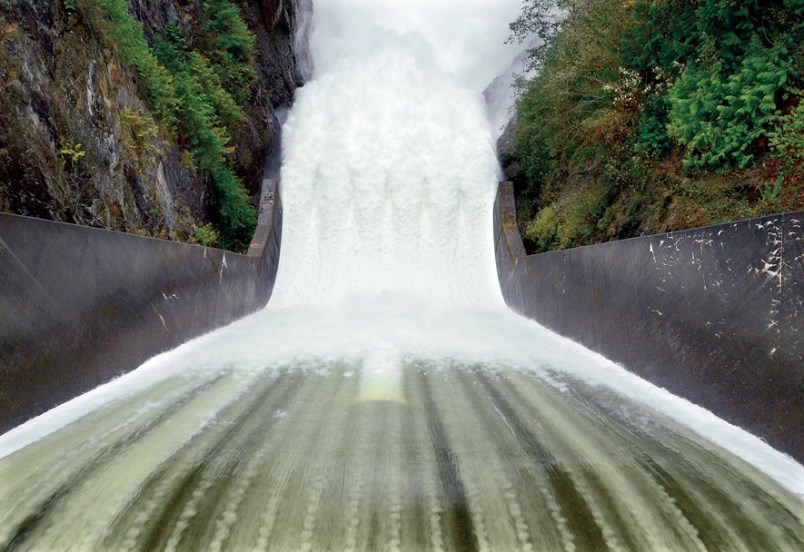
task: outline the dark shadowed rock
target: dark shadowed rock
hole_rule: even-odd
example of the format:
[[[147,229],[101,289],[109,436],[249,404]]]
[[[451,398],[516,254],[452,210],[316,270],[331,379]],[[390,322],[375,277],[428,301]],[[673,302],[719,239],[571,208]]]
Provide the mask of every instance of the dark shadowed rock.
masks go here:
[[[506,180],[512,182],[517,190],[522,190],[527,187],[527,181],[520,161],[514,151],[514,139],[518,124],[518,118],[515,113],[507,124],[502,134],[499,138],[496,145],[498,158]]]

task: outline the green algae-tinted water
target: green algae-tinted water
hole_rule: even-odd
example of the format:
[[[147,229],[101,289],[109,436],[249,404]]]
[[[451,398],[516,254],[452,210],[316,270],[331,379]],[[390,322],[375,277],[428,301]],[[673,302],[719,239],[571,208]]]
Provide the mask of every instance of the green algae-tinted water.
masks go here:
[[[291,369],[245,374],[234,370],[170,379],[109,404],[0,461],[0,550],[411,550],[567,550],[719,550],[775,551],[804,549],[803,502],[746,463],[665,418],[609,392],[552,373],[550,383],[518,371],[475,366],[439,366],[426,363],[406,363],[392,380],[377,384],[357,365],[331,365],[315,370]]]

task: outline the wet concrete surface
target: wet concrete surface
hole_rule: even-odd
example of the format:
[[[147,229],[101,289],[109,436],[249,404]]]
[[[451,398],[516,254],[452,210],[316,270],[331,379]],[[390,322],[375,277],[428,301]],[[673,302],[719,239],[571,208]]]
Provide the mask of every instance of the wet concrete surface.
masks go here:
[[[151,357],[263,307],[270,297],[278,263],[281,234],[281,205],[275,192],[276,182],[266,181],[264,196],[257,238],[248,256],[203,247],[0,213],[0,426],[1,433],[108,380],[132,370]]]
[[[442,363],[412,359],[399,368],[399,401],[361,400],[366,368],[349,362],[246,370],[237,367],[197,370],[190,368],[121,396],[58,431],[0,459],[0,547],[4,550],[268,550],[509,551],[802,550],[804,535],[802,500],[741,460],[657,412],[601,386],[591,386],[558,371],[514,369],[498,365]]]
[[[681,232],[632,239],[570,250],[526,256],[517,228],[511,184],[501,184],[495,208],[495,236],[498,271],[505,300],[513,310],[609,358],[647,380],[708,409],[719,416],[763,438],[774,447],[804,461],[804,326],[804,213],[793,213]]]

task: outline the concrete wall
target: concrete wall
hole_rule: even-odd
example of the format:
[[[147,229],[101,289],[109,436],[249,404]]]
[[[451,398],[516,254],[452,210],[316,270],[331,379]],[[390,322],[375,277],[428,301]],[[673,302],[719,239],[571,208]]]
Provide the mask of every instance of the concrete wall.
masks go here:
[[[513,310],[604,355],[642,377],[708,409],[727,420],[759,436],[777,448],[804,462],[804,231],[804,212],[775,216],[700,229],[608,243],[565,251],[526,256],[516,225],[512,185],[501,184],[495,208],[495,233],[498,271],[505,300]]]
[[[273,179],[263,183],[259,225],[248,255],[108,231],[5,214],[0,214],[0,433],[110,379],[134,369],[150,357],[173,348],[190,339],[235,320],[264,306],[271,295],[277,268],[281,237],[281,206]]]

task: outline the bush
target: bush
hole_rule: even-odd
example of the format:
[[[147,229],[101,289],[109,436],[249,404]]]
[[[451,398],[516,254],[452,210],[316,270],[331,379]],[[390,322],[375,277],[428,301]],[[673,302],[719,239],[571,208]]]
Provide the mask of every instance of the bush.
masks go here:
[[[210,204],[213,209],[214,218],[220,231],[220,243],[222,247],[235,250],[247,250],[257,223],[257,216],[256,209],[250,204],[250,198],[241,181],[231,170],[221,164],[213,168],[211,173],[214,184],[211,191]]]
[[[241,104],[249,99],[256,81],[256,73],[254,67],[254,53],[256,45],[256,39],[240,16],[240,9],[228,0],[211,0],[203,4],[206,20],[203,27],[207,49],[210,53],[210,58],[224,88]]]
[[[516,188],[523,235],[540,250],[582,245],[615,237],[628,237],[647,228],[679,230],[679,219],[708,224],[730,217],[761,213],[778,203],[780,209],[800,209],[801,199],[793,199],[801,188],[800,170],[804,131],[800,105],[804,73],[804,6],[801,0],[764,1],[698,0],[691,2],[669,0],[524,0],[521,15],[512,25],[512,38],[524,38],[535,31],[546,43],[533,52],[533,65],[541,71],[525,84],[517,108],[519,122],[512,148],[528,184]],[[719,192],[705,195],[701,201],[714,205],[699,205],[677,195],[690,169],[696,170],[694,181],[718,187]],[[723,181],[743,180],[753,183],[730,188],[719,181],[721,171],[733,171]],[[555,20],[553,7],[563,8],[563,23]],[[769,200],[758,201],[759,189]]]
[[[771,145],[776,156],[790,160],[804,160],[804,103],[801,103],[787,115],[780,116],[777,120],[776,130],[771,134]]]
[[[667,128],[669,134],[686,148],[685,165],[694,169],[727,167],[746,168],[755,157],[751,151],[759,138],[768,136],[776,119],[776,95],[787,90],[794,75],[786,43],[782,42],[769,48],[764,47],[758,37],[753,37],[750,47],[737,70],[732,75],[724,72],[725,63],[716,58],[710,64],[696,63],[687,68],[669,93],[670,110]]]
[[[219,241],[219,236],[218,232],[212,224],[206,224],[195,229],[195,237],[199,244],[206,247],[216,247]]]
[[[556,213],[553,207],[545,207],[528,226],[525,232],[526,237],[536,244],[539,251],[546,251],[552,249],[556,241],[558,234],[558,226]]]
[[[128,13],[129,3],[125,0],[97,0],[97,3],[86,0],[81,0],[84,14],[97,14],[96,5],[104,10],[101,18],[94,18],[96,23],[100,28],[101,34],[108,37],[108,45],[119,53],[127,65],[136,70],[146,97],[151,105],[162,128],[171,129],[175,123],[179,107],[173,78],[163,66],[159,63],[144,36],[142,24]]]
[[[120,117],[122,130],[122,136],[121,145],[133,155],[152,155],[160,153],[159,129],[153,120],[149,115],[142,114],[129,107],[127,107],[122,110]]]
[[[181,110],[181,114],[178,124],[180,134],[186,138],[187,145],[197,166],[208,172],[221,163],[232,150],[229,145],[232,131],[244,119],[244,115],[233,99],[221,86],[220,80],[212,69],[208,60],[196,51],[190,50],[179,29],[175,26],[168,29],[168,39],[156,38],[154,48],[158,59],[174,76],[176,84],[175,91]]]
[[[225,164],[226,158],[232,151],[230,144],[232,134],[245,119],[243,112],[229,93],[223,89],[220,79],[209,61],[197,51],[192,51],[178,28],[170,27],[167,39],[156,39],[155,48],[158,59],[175,75],[177,96],[182,109],[178,125],[182,134],[187,137],[187,146],[196,165],[210,175],[212,182],[210,197],[211,216],[219,229],[221,247],[231,249],[246,249],[256,224],[256,211],[250,203],[250,197],[242,182]]]
[[[656,158],[660,158],[670,153],[675,147],[667,129],[670,104],[665,95],[658,95],[650,99],[644,107],[637,128],[636,138],[639,151]]]

